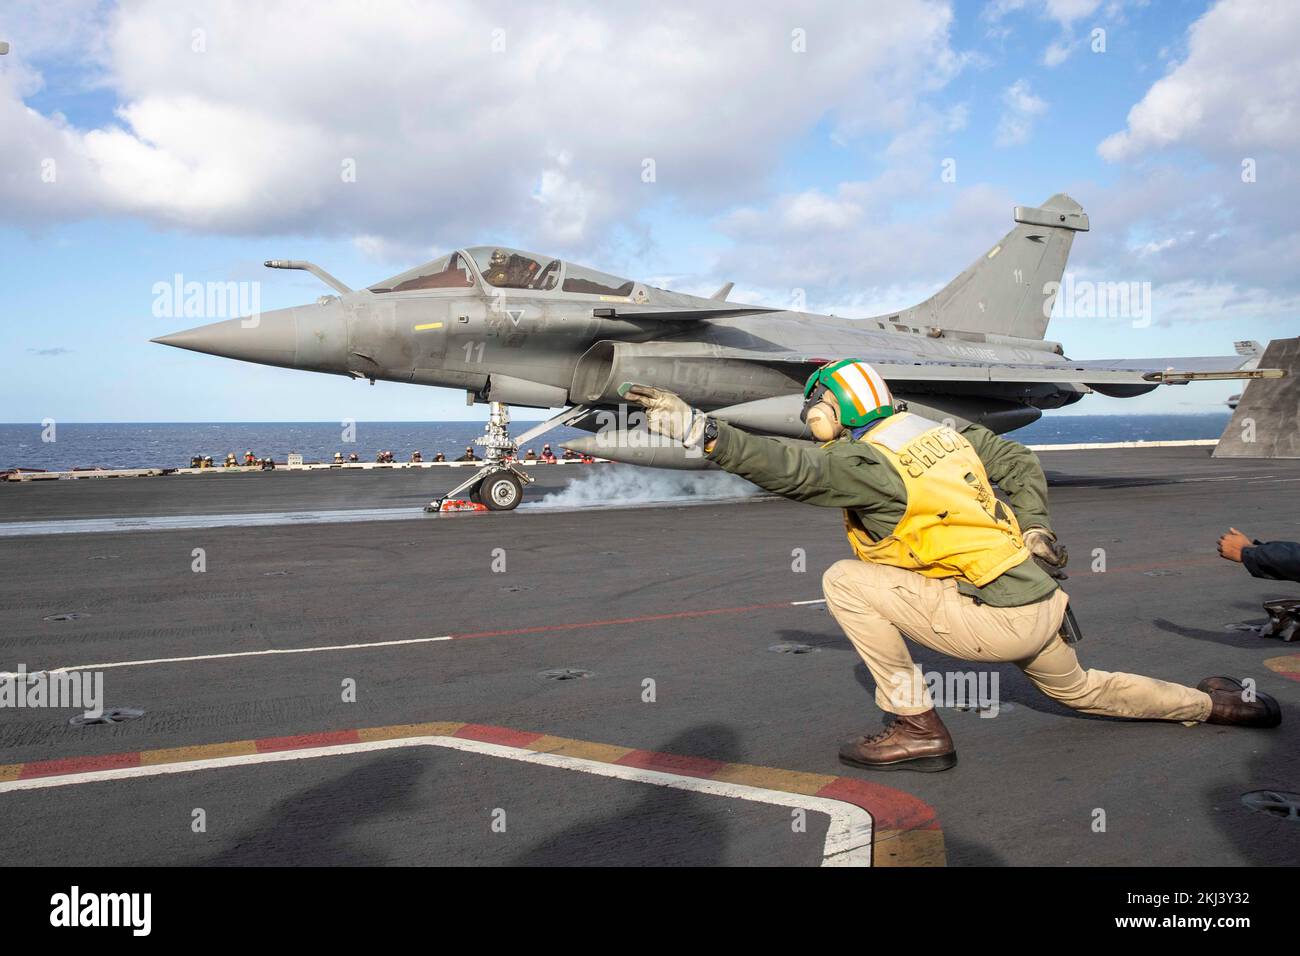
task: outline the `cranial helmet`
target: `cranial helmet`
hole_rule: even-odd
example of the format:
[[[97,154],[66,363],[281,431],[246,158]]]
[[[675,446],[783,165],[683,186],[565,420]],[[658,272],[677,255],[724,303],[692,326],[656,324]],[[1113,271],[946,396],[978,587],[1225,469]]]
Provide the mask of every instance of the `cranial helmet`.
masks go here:
[[[804,391],[805,401],[802,418],[806,421],[807,411],[820,401],[826,391],[830,391],[838,401],[841,423],[850,428],[857,428],[894,414],[893,397],[885,381],[873,367],[866,362],[854,359],[846,359],[824,364],[808,378]]]

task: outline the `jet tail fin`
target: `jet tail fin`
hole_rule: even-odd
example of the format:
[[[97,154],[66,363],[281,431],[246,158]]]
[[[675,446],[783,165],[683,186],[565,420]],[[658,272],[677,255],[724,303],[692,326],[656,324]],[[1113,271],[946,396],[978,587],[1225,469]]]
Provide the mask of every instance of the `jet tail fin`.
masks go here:
[[[1015,207],[1015,227],[984,255],[931,298],[888,319],[915,327],[937,327],[951,330],[1000,334],[1029,339],[1043,339],[1075,234],[1089,229],[1088,217],[1079,204],[1062,192],[1049,198],[1041,207]]]

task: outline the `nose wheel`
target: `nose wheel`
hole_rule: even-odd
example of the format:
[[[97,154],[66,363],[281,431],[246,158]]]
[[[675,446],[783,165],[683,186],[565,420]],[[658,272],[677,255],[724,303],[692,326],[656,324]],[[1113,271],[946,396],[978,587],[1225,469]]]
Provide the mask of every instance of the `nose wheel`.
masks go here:
[[[523,499],[523,490],[521,481],[509,470],[487,475],[472,492],[472,499],[486,506],[490,511],[513,511]]]

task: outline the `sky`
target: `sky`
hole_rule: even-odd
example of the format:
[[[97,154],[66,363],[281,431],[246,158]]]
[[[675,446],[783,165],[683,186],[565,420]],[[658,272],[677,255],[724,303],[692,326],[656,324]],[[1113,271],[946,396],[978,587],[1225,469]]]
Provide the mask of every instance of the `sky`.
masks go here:
[[[0,144],[0,421],[175,421],[412,420],[484,418],[459,392],[248,365],[148,343],[151,337],[202,323],[157,313],[159,282],[256,282],[262,310],[309,302],[328,290],[308,274],[263,269],[266,258],[310,259],[357,288],[459,247],[499,242],[700,295],[734,280],[733,300],[788,308],[800,289],[810,311],[858,317],[908,306],[936,292],[1012,227],[1012,210],[1066,191],[1088,211],[1092,231],[1077,235],[1067,273],[1077,282],[1150,283],[1151,317],[1054,315],[1047,334],[1075,358],[1231,354],[1234,340],[1293,337],[1300,294],[1297,148],[1300,137],[1300,5],[1289,0],[993,0],[986,2],[779,3],[750,0],[681,3],[311,2],[0,0]],[[1125,401],[1089,395],[1069,413],[1199,412],[1220,409],[1237,383],[1200,383]]]

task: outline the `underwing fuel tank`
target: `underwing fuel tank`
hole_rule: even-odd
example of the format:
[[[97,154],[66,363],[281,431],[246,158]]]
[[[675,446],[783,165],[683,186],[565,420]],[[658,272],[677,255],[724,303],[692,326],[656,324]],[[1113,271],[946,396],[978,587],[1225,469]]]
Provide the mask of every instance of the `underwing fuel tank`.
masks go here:
[[[710,413],[713,417],[749,431],[765,434],[812,440],[811,434],[806,424],[800,419],[804,400],[803,394],[787,394],[719,408]]]
[[[604,431],[563,442],[562,447],[579,453],[622,463],[679,470],[704,470],[716,468],[699,449],[688,449],[682,445],[642,429]]]
[[[914,413],[937,422],[950,422],[960,428],[972,423],[983,425],[996,433],[1002,433],[1030,424],[1042,415],[1039,409],[1019,403],[964,397],[912,394],[895,394],[895,400]],[[780,437],[813,441],[812,436],[799,417],[803,402],[803,395],[783,395],[713,410],[712,416],[752,432]]]
[[[935,421],[950,421],[959,428],[971,423],[981,424],[998,434],[1032,423],[1041,415],[1040,410],[1021,404],[991,400],[966,399],[950,396],[896,395],[896,399],[912,412]],[[792,439],[813,440],[808,428],[799,418],[803,403],[802,394],[778,396],[716,409],[709,415],[751,432]]]

